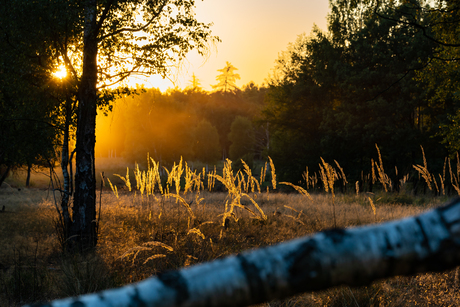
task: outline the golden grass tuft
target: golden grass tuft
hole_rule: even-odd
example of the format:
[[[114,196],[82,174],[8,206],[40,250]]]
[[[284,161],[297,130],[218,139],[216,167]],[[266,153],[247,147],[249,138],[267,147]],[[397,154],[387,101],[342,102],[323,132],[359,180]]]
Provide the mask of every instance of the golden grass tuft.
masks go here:
[[[379,181],[382,185],[386,193],[387,192],[392,190],[392,183],[390,179],[384,170],[381,154],[377,144],[375,144],[378,154],[379,163],[377,165],[377,161],[370,160],[373,161],[372,168],[372,172],[373,182],[375,182],[374,178],[375,178],[374,166],[377,170],[378,178]]]
[[[272,186],[275,191],[276,188],[276,181],[277,183],[276,179],[275,166],[271,158],[269,157],[268,157],[269,159],[271,172],[272,182]]]
[[[432,191],[432,187],[431,185],[434,178],[433,176],[433,179],[430,173],[429,174],[427,163],[426,161],[424,152],[423,147],[421,147],[423,156],[423,161],[424,165],[423,166],[419,165],[413,165],[414,169],[416,169],[419,173],[424,179],[430,191],[431,189]]]
[[[301,187],[288,182],[279,182],[279,184],[287,185],[292,187],[298,192],[302,195],[306,196],[307,197],[311,200],[312,199],[310,195],[306,190]]]

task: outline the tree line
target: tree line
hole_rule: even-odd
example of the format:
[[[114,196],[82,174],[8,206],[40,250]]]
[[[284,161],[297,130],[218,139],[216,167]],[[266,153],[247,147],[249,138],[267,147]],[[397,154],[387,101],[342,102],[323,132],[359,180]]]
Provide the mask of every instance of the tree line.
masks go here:
[[[254,159],[261,159],[267,155],[267,141],[266,129],[255,122],[263,107],[266,88],[257,86],[252,82],[241,88],[225,89],[209,92],[203,90],[197,86],[184,89],[171,89],[163,93],[157,89],[142,89],[140,94],[121,98],[115,101],[113,110],[109,116],[99,116],[97,122],[98,129],[96,135],[96,157],[121,156],[128,162],[145,163],[147,154],[164,165],[168,165],[178,161],[182,158],[189,160],[194,160],[213,165],[222,159],[229,158],[234,161],[242,159],[249,163]],[[230,87],[230,83],[222,87]]]
[[[280,56],[266,96],[263,118],[271,126],[271,157],[275,160],[280,178],[294,182],[301,180],[299,170],[309,166],[318,166],[320,156],[329,161],[338,160],[351,179],[357,180],[371,171],[371,158],[375,161],[378,157],[375,145],[379,146],[385,164],[394,169],[388,172],[393,182],[398,183],[402,176],[414,172],[413,164],[422,164],[421,146],[423,146],[430,166],[442,174],[444,158],[454,156],[459,148],[459,83],[458,66],[459,56],[458,21],[460,5],[457,1],[351,1],[333,0],[328,18],[328,32],[323,32],[316,27],[309,36],[301,35]]]

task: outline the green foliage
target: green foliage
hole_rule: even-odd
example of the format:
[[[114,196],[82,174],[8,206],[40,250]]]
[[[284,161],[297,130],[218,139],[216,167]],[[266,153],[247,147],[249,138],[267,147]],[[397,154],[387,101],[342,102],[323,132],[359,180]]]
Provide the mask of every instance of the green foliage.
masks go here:
[[[291,176],[282,180],[297,180],[303,165],[308,165],[319,156],[329,159],[340,153],[340,162],[345,169],[369,171],[370,167],[366,161],[375,157],[374,144],[378,144],[385,153],[384,160],[397,168],[388,174],[397,182],[400,178],[397,170],[409,170],[414,162],[414,154],[422,144],[431,159],[445,157],[446,151],[439,143],[442,135],[456,136],[455,132],[449,132],[447,126],[439,125],[455,107],[453,86],[438,80],[457,79],[453,61],[450,67],[434,61],[438,55],[438,45],[427,37],[419,27],[404,25],[404,18],[414,18],[419,22],[429,22],[436,10],[409,10],[410,2],[398,4],[392,1],[385,1],[377,9],[372,1],[339,1],[331,1],[331,12],[329,16],[329,34],[314,28],[311,37],[301,36],[281,54],[271,80],[262,119],[269,123],[272,139],[269,153],[280,167],[279,174]],[[349,177],[358,180],[361,174],[353,171]],[[435,97],[444,94],[444,102]],[[443,89],[432,85],[444,83]],[[434,72],[446,72],[445,76]],[[448,142],[455,145],[452,137]],[[450,34],[458,30],[451,29]],[[440,134],[440,128],[446,132]]]
[[[411,28],[398,27],[391,21],[378,19],[370,13],[374,9],[370,6],[365,8],[369,13],[363,13],[365,17],[360,20],[362,28],[358,28],[347,36],[347,48],[338,48],[336,59],[340,56],[341,60],[332,62],[336,74],[335,81],[337,87],[334,97],[335,103],[332,109],[326,110],[327,116],[322,126],[327,137],[323,139],[322,145],[330,150],[339,146],[339,150],[346,155],[345,160],[354,163],[360,163],[356,160],[352,161],[352,157],[371,157],[373,150],[370,146],[376,143],[383,147],[389,161],[400,169],[412,164],[412,152],[420,145],[429,146],[430,122],[425,122],[419,126],[417,122],[417,109],[424,107],[426,93],[423,89],[423,84],[415,80],[415,70],[421,69],[434,50],[431,42],[424,40],[421,34]],[[333,42],[340,39],[335,37],[333,32]],[[392,13],[392,8],[388,7],[388,12]]]
[[[415,69],[415,79],[424,91],[425,102],[419,106],[415,115],[416,119],[416,124],[420,130],[427,131],[430,136],[435,136],[436,141],[441,141],[453,156],[459,139],[455,132],[458,121],[456,113],[460,105],[458,80],[459,76],[458,61],[460,49],[459,30],[459,12],[456,2],[440,0],[435,3],[424,1],[406,1],[396,5],[392,2],[379,2],[374,8],[374,12],[380,22],[393,24],[395,28],[399,28],[416,33],[418,44],[410,42],[416,50],[424,46],[429,46],[433,50],[424,58],[419,58],[419,64],[423,67]]]
[[[190,50],[195,49],[202,55],[206,50],[208,43],[215,43],[220,40],[216,37],[211,35],[210,25],[197,21],[194,13],[195,1],[191,0],[169,0],[167,1],[118,1],[114,3],[110,2],[100,6],[101,13],[104,9],[108,10],[108,14],[104,15],[105,19],[99,34],[101,38],[99,52],[102,76],[99,82],[109,84],[134,72],[147,72],[147,74],[159,74],[165,77],[168,73],[170,65],[183,59]],[[139,15],[142,20],[137,20]]]
[[[230,159],[236,161],[241,159],[244,157],[248,157],[253,156],[254,148],[254,130],[251,122],[247,117],[237,116],[232,123],[228,137],[231,142],[229,153]]]
[[[201,120],[195,130],[195,142],[193,147],[194,153],[195,158],[200,161],[205,163],[214,164],[220,159],[221,155],[221,151],[219,141],[219,135],[217,130],[210,122],[206,120]]]
[[[30,16],[22,25],[12,22],[10,14],[24,12],[17,7],[12,8],[12,11],[6,11],[4,5],[0,10],[0,33],[3,37],[0,41],[0,51],[2,55],[0,63],[0,186],[8,170],[22,166],[47,165],[56,159],[54,150],[59,141],[60,134],[59,117],[60,113],[58,100],[61,95],[62,85],[50,76],[49,72],[52,68],[51,62],[55,56],[46,51],[42,42],[35,37],[36,32],[46,31],[40,27],[28,32],[23,29],[35,16]],[[30,55],[35,53],[41,54],[34,59]]]
[[[449,122],[441,125],[440,126],[441,131],[439,133],[442,137],[442,143],[446,146],[452,158],[460,149],[460,141],[459,137],[460,131],[460,112],[458,111],[453,115],[448,114],[448,118]]]

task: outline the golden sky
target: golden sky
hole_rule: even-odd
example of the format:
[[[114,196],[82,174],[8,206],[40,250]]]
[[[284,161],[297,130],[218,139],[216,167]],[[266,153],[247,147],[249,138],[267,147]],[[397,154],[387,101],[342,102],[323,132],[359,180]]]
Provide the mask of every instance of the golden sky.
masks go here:
[[[211,90],[211,84],[216,84],[217,70],[224,68],[227,61],[233,64],[239,70],[235,71],[242,77],[236,84],[240,87],[252,81],[261,86],[270,73],[280,52],[286,49],[288,44],[295,41],[298,35],[302,33],[310,34],[314,24],[326,31],[327,23],[326,17],[329,11],[328,0],[206,0],[202,1],[196,0],[196,14],[199,21],[208,23],[213,22],[212,33],[219,36],[222,42],[210,47],[210,53],[207,58],[203,58],[194,52],[190,53],[185,62],[169,77],[173,82],[155,76],[148,79],[130,79],[130,85],[143,84],[148,88],[155,87],[163,91],[170,87],[176,86],[182,89],[189,85],[193,72],[197,77],[205,90]]]

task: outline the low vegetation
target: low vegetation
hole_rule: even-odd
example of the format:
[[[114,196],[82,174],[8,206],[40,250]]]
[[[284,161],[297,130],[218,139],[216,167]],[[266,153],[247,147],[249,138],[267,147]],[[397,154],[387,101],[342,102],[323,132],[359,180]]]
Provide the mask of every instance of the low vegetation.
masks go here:
[[[381,162],[376,162],[375,184],[373,193],[357,188],[360,184],[348,183],[339,163],[330,164],[322,160],[319,174],[303,174],[307,180],[303,187],[286,182],[277,182],[274,165],[271,159],[257,170],[251,169],[243,162],[240,170],[233,170],[231,160],[211,170],[193,168],[182,160],[169,169],[161,168],[159,163],[149,158],[145,168],[135,165],[130,171],[119,164],[99,163],[98,169],[107,176],[99,178],[106,184],[97,194],[101,201],[99,215],[99,245],[95,252],[85,255],[70,255],[62,252],[59,231],[59,218],[55,206],[54,194],[48,189],[49,179],[35,175],[31,189],[21,187],[22,178],[20,174],[10,179],[0,191],[1,204],[6,208],[0,215],[0,306],[10,306],[97,291],[138,281],[161,272],[215,259],[246,250],[269,245],[334,227],[350,227],[390,220],[416,214],[441,204],[451,197],[441,191],[438,177],[438,191],[415,196],[409,189],[392,192]],[[261,306],[356,306],[455,305],[459,298],[458,285],[458,269],[447,272],[406,277],[396,277],[359,288],[341,287],[314,293],[308,293],[279,302],[266,303]],[[429,174],[427,165],[418,165],[419,169],[427,169],[426,177],[437,177]],[[338,192],[343,184],[347,186],[346,193]]]

